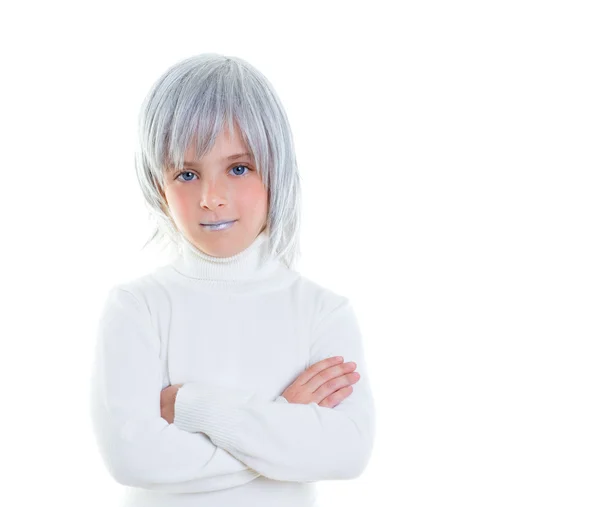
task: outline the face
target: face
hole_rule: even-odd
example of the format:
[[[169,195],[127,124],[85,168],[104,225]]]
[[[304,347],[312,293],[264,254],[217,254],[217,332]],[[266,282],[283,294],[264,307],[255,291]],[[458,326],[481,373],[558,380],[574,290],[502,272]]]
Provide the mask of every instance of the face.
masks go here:
[[[174,171],[171,167],[166,174],[164,193],[168,206],[168,212],[177,227],[191,243],[204,253],[216,257],[230,257],[247,248],[266,227],[268,204],[268,192],[256,170],[256,166],[250,154],[233,159],[228,157],[249,152],[237,128],[234,135],[230,137],[226,129],[219,134],[210,152],[200,159],[196,159],[192,142],[186,151],[184,168],[180,171]],[[201,224],[226,221],[235,220],[230,227],[220,230],[211,230]]]

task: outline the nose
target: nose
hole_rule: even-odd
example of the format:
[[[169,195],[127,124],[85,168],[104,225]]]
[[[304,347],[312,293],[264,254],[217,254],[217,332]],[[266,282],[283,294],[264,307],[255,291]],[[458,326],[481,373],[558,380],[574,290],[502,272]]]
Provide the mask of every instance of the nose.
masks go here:
[[[206,181],[204,185],[202,185],[200,200],[200,206],[205,209],[215,209],[224,206],[227,202],[227,190],[224,185],[222,185],[215,181]]]

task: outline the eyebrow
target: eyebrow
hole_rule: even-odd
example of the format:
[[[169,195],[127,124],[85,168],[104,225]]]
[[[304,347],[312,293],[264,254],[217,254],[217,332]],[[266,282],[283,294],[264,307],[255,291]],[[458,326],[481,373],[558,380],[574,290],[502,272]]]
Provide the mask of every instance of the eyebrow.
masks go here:
[[[251,157],[251,154],[247,152],[243,153],[240,153],[231,155],[223,158],[222,160],[226,161],[227,160],[234,160],[245,157]],[[198,162],[192,161],[184,161],[184,166],[194,166],[198,165]]]

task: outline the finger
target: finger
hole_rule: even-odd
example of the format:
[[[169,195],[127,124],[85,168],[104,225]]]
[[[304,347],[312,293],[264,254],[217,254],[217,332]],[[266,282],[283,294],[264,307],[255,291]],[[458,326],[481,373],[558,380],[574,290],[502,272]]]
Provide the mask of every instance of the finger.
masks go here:
[[[330,357],[322,360],[314,364],[307,369],[301,374],[298,377],[296,381],[301,385],[305,384],[316,375],[322,371],[328,368],[339,364],[343,362],[343,358],[334,357]]]
[[[345,387],[357,382],[360,376],[357,372],[353,372],[335,378],[326,382],[320,387],[314,391],[314,395],[318,397],[325,397],[332,394]]]
[[[340,389],[335,392],[324,398],[320,405],[326,407],[333,408],[338,405],[353,392],[353,387],[350,385]]]
[[[317,391],[322,385],[335,379],[353,371],[356,367],[356,363],[352,362],[331,366],[325,370],[323,370],[318,373],[306,383],[306,387],[313,392]]]

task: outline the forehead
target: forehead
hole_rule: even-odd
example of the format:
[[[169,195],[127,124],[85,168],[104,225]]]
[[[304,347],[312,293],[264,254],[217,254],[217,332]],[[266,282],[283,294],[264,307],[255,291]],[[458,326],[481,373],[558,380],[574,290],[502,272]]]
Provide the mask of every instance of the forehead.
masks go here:
[[[233,131],[230,135],[229,129],[225,128],[218,134],[212,147],[202,158],[220,161],[231,155],[245,152],[249,152],[248,148],[244,142],[239,128],[235,126]],[[190,161],[197,160],[196,151],[197,137],[193,136],[185,151],[185,161]]]

